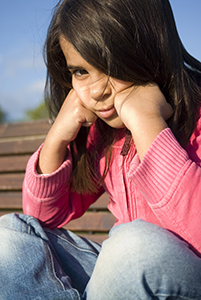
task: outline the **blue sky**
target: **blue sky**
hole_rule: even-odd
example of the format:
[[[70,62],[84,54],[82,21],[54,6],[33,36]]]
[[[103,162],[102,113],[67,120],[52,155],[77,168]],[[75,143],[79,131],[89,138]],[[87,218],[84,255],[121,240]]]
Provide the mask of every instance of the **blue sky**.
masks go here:
[[[0,36],[0,107],[7,113],[8,121],[17,121],[23,118],[25,110],[33,108],[39,104],[43,98],[43,93],[46,71],[42,56],[42,49],[45,38],[47,28],[50,21],[53,7],[57,4],[57,0],[1,0],[0,19],[0,27],[1,31]],[[179,33],[182,41],[189,53],[201,61],[201,20],[200,16],[201,8],[201,0],[170,0],[175,17]]]

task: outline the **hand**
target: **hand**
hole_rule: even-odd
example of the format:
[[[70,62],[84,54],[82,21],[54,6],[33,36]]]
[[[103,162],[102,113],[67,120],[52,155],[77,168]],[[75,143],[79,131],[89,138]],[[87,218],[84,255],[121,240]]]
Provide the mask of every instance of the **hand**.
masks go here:
[[[128,129],[132,130],[132,124],[135,118],[140,119],[146,120],[158,118],[162,118],[166,121],[170,118],[173,112],[171,105],[167,102],[163,94],[159,88],[158,85],[153,83],[145,86],[133,86],[126,89],[116,95],[115,100],[115,107],[118,114]]]
[[[167,127],[166,121],[170,118],[173,112],[171,105],[167,102],[163,94],[159,88],[158,85],[153,83],[145,86],[132,86],[127,89],[116,95],[115,100],[115,105],[117,112],[125,125],[131,132],[140,158],[141,160],[156,137],[161,131]]]
[[[51,129],[51,134],[54,132],[55,137],[53,138],[57,140],[60,139],[61,142],[65,142],[67,145],[76,138],[77,135],[82,125],[83,126],[89,127],[90,126],[96,121],[97,117],[94,113],[83,106],[83,104],[79,98],[74,90],[71,90],[65,100],[53,125]]]
[[[49,174],[55,171],[63,162],[66,156],[67,151],[67,147],[76,137],[82,125],[83,126],[90,126],[96,121],[97,117],[95,114],[86,108],[85,108],[74,90],[71,90],[68,95],[63,104],[46,138],[43,146],[40,153],[38,165],[37,169],[39,173]]]

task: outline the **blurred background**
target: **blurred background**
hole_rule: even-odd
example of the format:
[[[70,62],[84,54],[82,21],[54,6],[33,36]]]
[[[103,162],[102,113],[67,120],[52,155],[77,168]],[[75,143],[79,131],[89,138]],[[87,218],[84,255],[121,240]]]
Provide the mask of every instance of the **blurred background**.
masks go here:
[[[56,0],[0,0],[0,122],[15,122],[47,117],[43,104],[43,91],[45,82],[46,70],[43,60],[42,54],[46,33],[52,14],[52,10],[58,1]],[[189,53],[201,61],[201,20],[200,16],[201,8],[201,1],[197,0],[170,0],[173,10],[178,30],[183,43]]]

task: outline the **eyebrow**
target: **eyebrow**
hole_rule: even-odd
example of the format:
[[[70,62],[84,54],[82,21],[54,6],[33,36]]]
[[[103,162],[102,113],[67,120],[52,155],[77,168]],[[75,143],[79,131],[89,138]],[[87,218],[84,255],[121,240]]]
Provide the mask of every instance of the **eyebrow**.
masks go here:
[[[79,69],[83,69],[83,67],[79,66],[67,65],[67,68],[72,70]]]

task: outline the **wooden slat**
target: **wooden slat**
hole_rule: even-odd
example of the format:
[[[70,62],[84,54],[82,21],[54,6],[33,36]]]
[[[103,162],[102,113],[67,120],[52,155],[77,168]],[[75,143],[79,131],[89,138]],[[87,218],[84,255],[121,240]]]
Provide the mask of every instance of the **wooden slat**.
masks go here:
[[[0,210],[0,217],[4,215],[12,213],[16,213],[23,214],[22,210],[14,209],[16,210],[10,210],[6,209],[8,210]]]
[[[0,174],[0,190],[21,190],[24,177],[24,176],[23,172],[22,174]]]
[[[20,191],[16,191],[14,192],[0,192],[0,209],[5,207],[12,208],[12,203],[17,203],[17,206],[13,206],[19,208],[21,204],[22,200],[22,192]],[[108,203],[109,199],[108,195],[105,192],[95,203],[91,205],[89,209],[92,210],[96,209],[97,210],[106,210],[107,208]]]
[[[63,227],[69,230],[76,231],[99,231],[103,232],[104,231],[106,232],[111,229],[115,221],[115,219],[113,215],[109,212],[87,212],[80,218],[72,221],[65,226]]]
[[[16,209],[22,209],[22,193],[21,191],[17,191],[15,192],[0,192],[0,209],[12,209],[14,211]]]
[[[108,238],[108,234],[97,234],[99,233],[94,234],[78,233],[78,235],[87,239],[91,241],[98,242],[96,243],[102,244],[104,240],[106,240]]]
[[[1,157],[0,155],[0,173],[5,172],[20,172],[25,171],[28,160],[30,157],[30,155],[25,155],[21,156],[19,155],[17,156],[7,156]]]
[[[104,210],[107,209],[107,206],[109,202],[109,197],[107,193],[104,193],[97,201],[90,206],[90,209],[100,210]]]
[[[76,232],[103,232],[107,233],[112,227],[114,225],[115,219],[113,215],[111,213],[107,212],[86,212],[81,218],[74,220],[70,222],[66,225],[63,228]],[[0,212],[0,216],[13,212],[22,213],[22,210],[20,210],[16,209],[12,211],[7,209],[5,210],[1,210]]]
[[[115,220],[114,216],[110,213],[102,212],[97,212],[95,213],[91,212],[87,212],[80,218],[72,221],[63,227],[64,228],[71,231],[76,232],[82,232],[82,236],[85,233],[97,232],[102,233],[108,233],[111,228],[113,227]],[[12,211],[7,209],[8,210],[0,210],[0,216],[13,212],[20,213],[24,213],[20,210],[16,209]]]
[[[8,126],[8,124],[0,124],[0,138],[4,133],[5,131]]]
[[[5,155],[22,154],[26,153],[25,154],[29,153],[31,154],[36,151],[39,146],[44,142],[45,136],[41,137],[42,136],[38,137],[24,139],[22,139],[11,141],[13,140],[7,141],[3,141],[2,143],[0,139],[0,156]]]
[[[23,136],[31,136],[36,135],[47,134],[47,133],[51,126],[48,120],[44,119],[46,120],[31,121],[29,122],[9,123],[1,125],[0,126],[0,137],[3,138]]]
[[[96,242],[100,244],[102,244],[102,242],[108,238],[108,233],[110,229],[108,231],[100,232],[95,231],[93,234],[90,229],[90,231],[84,231],[82,228],[82,231],[72,231],[76,234],[80,236],[88,239],[92,241]],[[4,211],[0,211],[0,217],[4,215],[12,213],[10,212],[12,211],[6,210]],[[23,212],[20,210],[15,210],[14,212],[22,214]],[[75,221],[72,222],[76,222],[76,219]]]
[[[22,205],[22,192],[20,191],[17,191],[13,192],[0,192],[0,209],[5,208],[11,209],[16,208],[20,209]],[[106,210],[107,208],[108,203],[109,199],[108,195],[105,192],[95,203],[90,206],[89,210]]]

